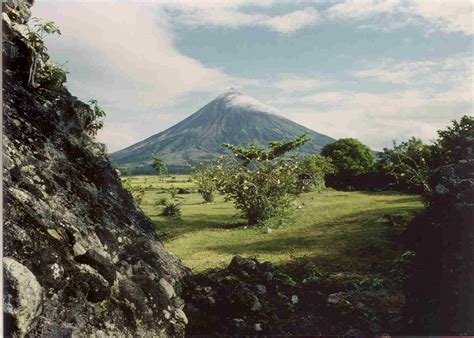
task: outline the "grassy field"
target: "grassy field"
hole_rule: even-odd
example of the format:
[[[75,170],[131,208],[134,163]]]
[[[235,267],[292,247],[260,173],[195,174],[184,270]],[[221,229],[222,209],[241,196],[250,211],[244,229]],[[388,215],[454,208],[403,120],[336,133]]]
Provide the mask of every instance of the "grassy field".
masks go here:
[[[196,271],[226,266],[234,255],[253,256],[262,261],[269,261],[278,265],[289,263],[295,258],[306,256],[332,271],[356,272],[361,273],[377,266],[384,266],[401,252],[395,241],[397,235],[403,230],[404,226],[393,225],[388,220],[389,216],[400,216],[407,221],[424,207],[418,196],[395,193],[352,192],[328,191],[321,193],[304,193],[296,199],[293,207],[285,217],[276,217],[268,226],[272,229],[271,233],[267,233],[267,226],[249,228],[245,226],[245,221],[239,217],[231,201],[226,203],[220,195],[213,204],[203,204],[199,193],[177,195],[177,200],[181,205],[182,217],[178,220],[160,216],[161,208],[154,203],[159,197],[170,197],[168,190],[173,187],[177,188],[196,189],[189,176],[179,175],[162,179],[150,176],[137,176],[129,178],[132,185],[140,185],[146,189],[142,205],[143,210],[157,224],[156,231],[164,242],[165,246],[181,258],[184,264]]]

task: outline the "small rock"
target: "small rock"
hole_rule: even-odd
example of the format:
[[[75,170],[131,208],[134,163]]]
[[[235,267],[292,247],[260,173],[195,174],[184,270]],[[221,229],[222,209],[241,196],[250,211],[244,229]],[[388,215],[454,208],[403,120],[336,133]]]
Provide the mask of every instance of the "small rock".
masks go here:
[[[255,331],[258,331],[256,332],[262,331],[262,328],[260,323],[256,323],[254,327]]]
[[[267,234],[271,234],[273,230],[273,229],[269,227],[268,226],[266,230]]]
[[[188,324],[188,320],[185,314],[182,310],[178,308],[174,313],[174,317],[179,321],[185,323],[183,324]]]
[[[253,298],[253,302],[251,310],[253,311],[257,311],[261,310],[262,306],[258,298],[254,295]]]
[[[299,299],[297,295],[293,295],[291,298],[292,305],[293,303],[294,305],[298,303],[299,301]]]
[[[262,295],[265,295],[267,290],[265,286],[260,284],[257,284],[255,287],[258,293]]]
[[[208,299],[210,305],[215,305],[215,303],[216,303],[214,298],[210,296],[206,298]]]
[[[174,289],[171,284],[170,284],[163,278],[162,277],[159,281],[160,288],[161,290],[165,295],[168,300],[170,300],[175,296],[175,292]]]

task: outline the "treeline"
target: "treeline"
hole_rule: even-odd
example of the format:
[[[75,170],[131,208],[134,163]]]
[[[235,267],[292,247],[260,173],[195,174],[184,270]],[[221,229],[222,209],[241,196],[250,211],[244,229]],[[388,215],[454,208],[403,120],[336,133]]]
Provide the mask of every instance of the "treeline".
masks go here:
[[[428,180],[433,171],[438,167],[449,164],[468,157],[468,144],[474,140],[474,121],[473,117],[465,115],[461,119],[453,121],[451,125],[445,129],[438,131],[438,138],[430,143],[425,143],[418,138],[414,137],[398,144],[394,142],[392,148],[384,148],[382,152],[375,154],[366,146],[356,139],[341,139],[324,147],[321,154],[331,159],[336,169],[334,173],[328,175],[327,184],[332,187],[345,190],[393,190],[417,193],[429,196],[432,192]]]

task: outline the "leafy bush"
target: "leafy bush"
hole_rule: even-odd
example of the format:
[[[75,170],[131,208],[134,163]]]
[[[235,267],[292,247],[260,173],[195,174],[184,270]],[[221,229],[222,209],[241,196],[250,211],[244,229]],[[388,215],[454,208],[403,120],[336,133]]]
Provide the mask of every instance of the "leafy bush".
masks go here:
[[[171,186],[169,190],[170,194],[172,199],[176,199],[177,195],[177,191],[176,187],[172,186]]]
[[[163,216],[176,218],[180,218],[181,216],[180,204],[172,201],[167,201],[165,204],[161,215]]]
[[[398,185],[402,185],[409,189],[430,194],[431,190],[428,181],[431,172],[436,166],[436,161],[435,157],[436,149],[434,145],[425,145],[420,139],[412,138],[398,145],[394,142],[393,150],[385,148],[383,152],[380,156],[380,165],[387,174],[395,179]]]
[[[376,159],[371,149],[357,140],[352,138],[344,138],[336,141],[323,147],[321,154],[322,155],[330,158],[335,168],[335,173],[328,176],[328,181],[333,187],[345,189],[363,188],[362,182],[361,178],[373,171]]]
[[[468,157],[467,149],[473,145],[474,141],[474,117],[465,115],[458,121],[452,121],[452,126],[446,128],[448,129],[438,131],[439,137],[436,144],[439,150],[440,159],[445,165]]]
[[[247,219],[249,225],[253,225],[267,220],[288,207],[298,184],[298,178],[296,170],[298,166],[296,160],[283,158],[285,153],[300,146],[310,139],[304,135],[288,142],[271,142],[267,150],[254,145],[247,148],[227,144],[223,146],[233,151],[235,158],[223,158],[216,166],[216,183],[219,191],[225,195],[227,200],[233,200],[235,205],[242,213],[243,217]]]
[[[325,179],[326,175],[331,174],[335,172],[335,168],[330,158],[325,157],[318,155],[310,155],[298,159],[298,176],[299,182],[298,191],[317,191],[319,192],[325,189]]]
[[[158,199],[155,202],[156,204],[160,206],[164,206],[168,203],[168,199],[166,197],[162,197]]]
[[[92,99],[88,101],[89,107],[88,114],[84,118],[84,129],[90,136],[95,137],[98,131],[102,128],[104,123],[103,119],[106,115],[105,111],[99,106],[97,100]]]
[[[198,191],[201,195],[204,201],[205,202],[210,203],[214,201],[214,194],[217,189],[216,183],[217,179],[216,167],[212,165],[199,166],[194,172],[192,176],[198,188]]]
[[[27,32],[27,38],[29,43],[33,50],[33,58],[29,74],[28,84],[34,88],[45,89],[54,89],[59,87],[65,83],[67,79],[67,71],[64,67],[51,64],[49,60],[48,50],[44,42],[44,38],[48,35],[56,34],[61,35],[59,28],[51,21],[43,23],[39,18],[32,18],[33,26],[34,27]]]

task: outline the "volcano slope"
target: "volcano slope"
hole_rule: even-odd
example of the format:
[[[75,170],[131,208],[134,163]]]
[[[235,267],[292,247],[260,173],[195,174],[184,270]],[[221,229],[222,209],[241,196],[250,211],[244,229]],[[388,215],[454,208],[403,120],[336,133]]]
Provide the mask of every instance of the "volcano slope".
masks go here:
[[[277,110],[262,103],[251,97],[242,94],[234,89],[230,89],[184,120],[166,130],[110,155],[111,160],[121,169],[131,168],[134,173],[147,173],[151,171],[150,163],[153,156],[159,156],[166,161],[171,171],[186,171],[193,164],[214,159],[223,154],[228,154],[221,144],[226,143],[242,146],[254,145],[265,146],[271,141],[292,139],[305,133],[311,137],[311,141],[299,148],[297,152],[314,154],[319,152],[323,146],[334,141],[334,139],[316,132],[278,115]]]

